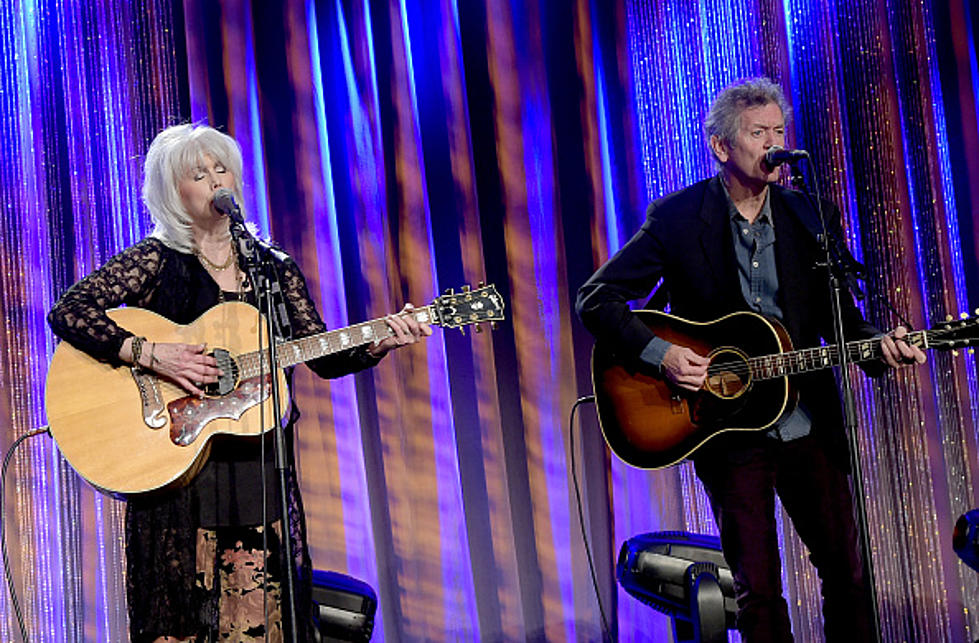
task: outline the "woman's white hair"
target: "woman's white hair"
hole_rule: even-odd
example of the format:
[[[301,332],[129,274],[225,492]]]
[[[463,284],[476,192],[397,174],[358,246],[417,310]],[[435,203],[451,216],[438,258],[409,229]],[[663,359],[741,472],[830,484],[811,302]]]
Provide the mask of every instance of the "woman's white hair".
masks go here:
[[[240,146],[232,137],[208,126],[202,125],[183,124],[166,128],[155,137],[145,157],[142,198],[156,225],[150,236],[155,237],[169,247],[182,252],[192,252],[196,247],[191,228],[191,217],[184,207],[179,191],[179,181],[202,165],[206,154],[221,163],[234,177],[233,191],[237,202],[241,206],[243,193],[242,176],[243,161]]]

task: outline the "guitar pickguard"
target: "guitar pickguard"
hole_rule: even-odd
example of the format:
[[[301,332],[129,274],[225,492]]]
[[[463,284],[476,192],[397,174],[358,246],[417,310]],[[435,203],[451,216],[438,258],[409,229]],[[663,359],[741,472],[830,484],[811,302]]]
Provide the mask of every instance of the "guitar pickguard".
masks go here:
[[[232,392],[224,396],[199,398],[187,396],[171,401],[167,406],[170,416],[170,440],[178,446],[188,446],[195,441],[208,423],[218,418],[240,419],[243,413],[269,397],[271,385],[271,375],[267,374],[264,378],[258,377],[245,380]]]

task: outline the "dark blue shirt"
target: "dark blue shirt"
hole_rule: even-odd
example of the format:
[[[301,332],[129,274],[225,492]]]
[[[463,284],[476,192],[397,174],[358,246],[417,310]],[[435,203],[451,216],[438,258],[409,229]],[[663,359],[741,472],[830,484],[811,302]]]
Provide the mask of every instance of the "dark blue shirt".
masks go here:
[[[741,287],[744,298],[751,309],[760,314],[782,320],[783,314],[777,302],[779,286],[775,255],[775,233],[771,211],[770,200],[771,190],[767,191],[764,203],[754,222],[749,223],[732,202],[725,186],[725,192],[728,198],[729,213]],[[773,438],[788,441],[807,435],[811,428],[811,419],[806,409],[800,405],[795,408],[792,413],[780,420],[766,435]]]

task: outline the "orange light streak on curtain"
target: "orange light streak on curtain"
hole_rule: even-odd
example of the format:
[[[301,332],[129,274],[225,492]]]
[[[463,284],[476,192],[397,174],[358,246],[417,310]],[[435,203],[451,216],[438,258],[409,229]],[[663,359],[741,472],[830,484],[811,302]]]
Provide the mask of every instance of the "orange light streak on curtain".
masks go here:
[[[512,302],[512,320],[516,344],[522,415],[525,427],[535,535],[542,585],[543,635],[549,640],[569,640],[575,638],[575,587],[569,578],[579,541],[572,539],[571,502],[564,425],[576,392],[571,345],[568,288],[561,252],[560,206],[553,186],[557,178],[551,154],[548,106],[540,34],[543,30],[536,7],[525,6],[523,15],[516,16],[519,7],[496,1],[487,7],[490,71],[496,108],[497,147],[505,206],[504,224]],[[543,262],[544,257],[556,261],[551,265]],[[526,58],[517,59],[518,47]]]
[[[295,371],[296,398],[303,415],[297,434],[297,457],[304,500],[311,557],[315,568],[342,570],[377,586],[377,576],[369,509],[364,501],[368,495],[354,378],[324,381],[303,366]],[[295,93],[295,112],[291,118],[296,139],[295,150],[298,185],[295,192],[300,202],[298,210],[273,220],[283,222],[278,228],[299,231],[291,236],[297,244],[296,256],[328,327],[338,328],[361,320],[349,320],[343,295],[343,280],[335,208],[323,101],[327,98],[317,94],[318,54],[308,35],[316,30],[315,15],[308,14],[298,3],[290,3],[285,10],[289,82]]]
[[[413,639],[437,638],[446,632],[471,633],[473,624],[457,616],[468,612],[473,590],[466,557],[458,547],[465,542],[453,440],[436,439],[439,431],[452,430],[444,368],[444,350],[440,333],[427,341],[425,345],[400,352],[387,359],[375,371],[378,418],[398,584],[401,621],[398,626],[403,635]],[[406,299],[418,304],[427,303],[436,292],[423,161],[410,57],[410,38],[420,36],[409,33],[404,8],[391,3],[387,8],[378,37],[390,38],[392,60],[377,60],[380,68],[390,65],[391,158],[379,157],[377,167],[392,166],[394,184],[383,185],[388,205],[378,212],[363,211],[359,229],[376,236],[360,255],[371,296],[370,308],[378,315],[397,310]],[[361,182],[375,180],[373,176],[361,175]]]
[[[510,506],[511,494],[508,487],[497,386],[497,371],[493,357],[493,334],[488,332],[470,333],[477,398],[477,412],[484,477],[490,509],[488,528],[495,564],[497,587],[481,589],[495,592],[500,612],[498,616],[502,634],[508,640],[526,639],[521,606],[521,598]],[[440,68],[444,79],[443,94],[448,120],[449,149],[456,212],[460,213],[458,224],[464,273],[470,285],[485,280],[486,269],[484,264],[479,212],[476,193],[469,122],[465,92],[465,79],[462,73],[462,56],[457,11],[454,0],[441,0],[442,30],[439,36]],[[488,212],[483,215],[495,219],[498,213]],[[453,284],[441,284],[445,286],[459,288]]]
[[[448,455],[443,449],[454,445],[438,444],[433,438],[432,396],[426,354],[420,350],[399,354],[379,372],[378,385],[392,392],[392,408],[381,413],[382,439],[385,445],[385,464],[401,583],[405,635],[419,640],[432,638],[452,625],[447,620],[449,606],[459,599],[451,594],[461,588],[443,583],[447,562],[443,557],[442,542],[457,526],[444,522],[441,504],[446,499],[438,471]],[[390,4],[388,14],[392,53],[390,87],[393,103],[393,157],[386,160],[395,166],[395,186],[387,186],[397,192],[383,229],[396,225],[398,239],[387,238],[388,257],[383,288],[393,305],[399,305],[403,294],[416,301],[430,297],[436,290],[432,272],[432,255],[427,225],[428,207],[414,84],[410,64],[410,37],[420,37],[409,33],[403,7]],[[424,352],[439,350],[429,344]],[[441,342],[437,336],[431,343]]]

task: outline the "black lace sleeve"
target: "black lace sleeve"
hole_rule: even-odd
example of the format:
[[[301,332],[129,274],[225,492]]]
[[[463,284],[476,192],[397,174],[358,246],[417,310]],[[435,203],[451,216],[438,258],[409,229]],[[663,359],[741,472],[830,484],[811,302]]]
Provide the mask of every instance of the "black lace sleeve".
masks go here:
[[[280,279],[285,301],[293,328],[293,337],[299,338],[323,332],[327,329],[310,296],[305,279],[293,260],[288,259],[280,265]],[[308,366],[322,378],[334,378],[363,370],[374,366],[381,360],[370,355],[365,346],[361,346],[307,362]]]
[[[155,239],[146,239],[111,258],[105,265],[72,286],[62,296],[49,313],[47,319],[54,333],[74,346],[98,359],[120,365],[118,354],[124,340],[134,334],[119,326],[106,315],[106,310],[123,305],[145,305],[159,284],[158,276],[163,262],[163,244]]]

